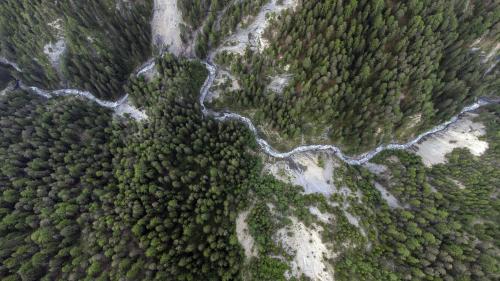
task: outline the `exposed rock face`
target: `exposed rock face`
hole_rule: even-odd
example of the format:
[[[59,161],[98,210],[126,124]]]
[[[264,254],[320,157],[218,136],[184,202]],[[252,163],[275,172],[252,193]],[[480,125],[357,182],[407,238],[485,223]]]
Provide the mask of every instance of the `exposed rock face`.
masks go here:
[[[323,281],[334,281],[334,270],[325,259],[333,258],[335,254],[329,250],[321,238],[321,227],[313,224],[313,227],[308,227],[292,216],[292,225],[279,230],[277,234],[277,241],[282,244],[286,251],[295,256],[291,263],[291,272],[287,273],[288,277],[294,276],[298,278],[303,274],[312,280]]]
[[[153,43],[161,49],[168,48],[168,51],[178,56],[184,54],[185,48],[181,38],[180,26],[183,22],[181,13],[177,6],[177,0],[154,0],[154,13],[152,21],[152,25]]]
[[[242,246],[244,250],[246,258],[256,257],[258,254],[256,248],[254,247],[255,243],[253,237],[250,235],[248,225],[246,221],[248,216],[249,212],[248,210],[239,214],[236,221],[236,227],[237,237],[239,242]]]

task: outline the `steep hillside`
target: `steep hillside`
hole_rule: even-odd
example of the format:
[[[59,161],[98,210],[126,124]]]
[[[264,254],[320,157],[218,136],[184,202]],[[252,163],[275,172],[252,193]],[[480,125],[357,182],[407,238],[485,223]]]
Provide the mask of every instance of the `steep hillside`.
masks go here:
[[[217,60],[234,74],[242,86],[240,90],[228,92],[214,105],[219,108],[230,108],[251,117],[273,145],[289,149],[301,143],[335,143],[352,152],[361,152],[378,144],[407,139],[419,132],[447,119],[472,102],[476,97],[497,91],[498,67],[488,70],[495,60],[495,52],[485,59],[471,47],[477,38],[484,37],[483,42],[497,42],[500,7],[496,1],[361,1],[339,1],[302,1],[298,7],[275,17],[266,33],[270,46],[262,52],[249,52],[241,57],[229,52],[220,54]],[[273,91],[272,83],[280,83],[280,77],[287,77],[282,91]]]

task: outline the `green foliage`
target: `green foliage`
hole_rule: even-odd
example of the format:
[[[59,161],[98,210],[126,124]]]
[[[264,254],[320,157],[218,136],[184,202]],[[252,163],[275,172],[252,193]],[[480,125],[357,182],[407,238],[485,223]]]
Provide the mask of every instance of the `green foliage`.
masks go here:
[[[247,219],[251,236],[253,237],[256,243],[258,253],[262,254],[266,254],[273,251],[274,247],[273,235],[279,228],[277,223],[269,208],[265,202],[258,202],[252,208]]]
[[[80,1],[26,0],[8,0],[0,2],[0,55],[21,65],[23,72],[14,74],[25,83],[51,89],[65,85],[89,91],[101,98],[115,99],[123,94],[123,85],[130,73],[135,68],[150,55],[151,35],[149,24],[153,1],[130,1],[130,5],[118,5],[119,0]],[[47,44],[56,42],[61,39],[67,45],[58,65],[53,65],[44,51]]]
[[[250,261],[249,270],[250,273],[247,280],[252,281],[283,281],[288,280],[284,277],[284,273],[289,270],[289,266],[285,263],[275,258],[273,258],[266,256],[259,258],[254,258]]]
[[[363,203],[357,206],[363,213],[363,220],[369,222],[370,231],[377,234],[370,239],[373,248],[362,254],[352,251],[347,251],[335,262],[337,278],[343,280],[361,279],[368,280],[496,280],[500,275],[498,248],[500,214],[499,201],[497,197],[500,176],[498,172],[498,131],[500,120],[497,106],[482,110],[481,119],[485,121],[488,127],[487,141],[493,146],[479,159],[473,156],[467,150],[457,149],[448,156],[448,163],[425,168],[418,156],[403,151],[387,151],[378,156],[376,161],[387,166],[390,173],[384,177],[376,176],[359,169],[349,169],[347,174],[358,179],[350,183],[363,191]],[[396,196],[404,208],[389,209],[371,183],[375,180],[382,183]]]
[[[463,9],[467,1],[390,1],[368,0],[359,1],[324,0],[320,1],[302,1],[297,9],[287,11],[273,20],[265,34],[271,45],[262,53],[254,53],[249,50],[242,56],[225,53],[219,54],[218,61],[238,76],[241,89],[226,95],[216,106],[222,108],[230,107],[249,115],[255,115],[259,126],[272,133],[267,136],[274,146],[292,140],[284,149],[289,149],[304,139],[308,142],[327,142],[341,145],[350,152],[359,152],[396,138],[403,140],[454,115],[478,96],[491,93],[498,80],[497,74],[484,75],[487,65],[481,63],[478,54],[470,51],[471,44],[483,35],[493,41],[498,40],[496,24],[500,7],[497,1],[482,1]],[[282,93],[277,94],[267,88],[273,76],[288,73],[294,76]],[[274,139],[274,134],[282,136]]]
[[[254,146],[250,133],[242,125],[235,122],[223,123],[202,116],[197,99],[203,79],[203,67],[198,63],[183,61],[177,62],[167,55],[159,65],[171,74],[159,78],[160,89],[154,97],[149,85],[137,90],[149,97],[148,123],[114,122],[110,111],[75,98],[58,98],[47,101],[18,91],[0,97],[0,180],[2,184],[0,196],[0,278],[8,280],[231,280],[237,279],[242,263],[240,246],[236,243],[235,218],[250,185],[246,183],[256,171],[257,163],[248,150]],[[193,80],[193,72],[202,76]]]
[[[143,76],[137,77],[132,77],[125,88],[133,103],[139,107],[154,108],[158,108],[160,103],[164,100],[165,96],[175,95],[181,97],[187,97],[192,100],[197,100],[199,93],[199,86],[203,84],[207,74],[207,71],[203,64],[197,62],[193,62],[186,59],[176,59],[172,54],[166,54],[156,60],[156,64],[159,75],[154,81],[147,82]],[[187,83],[188,79],[191,83]]]
[[[232,0],[178,0],[178,5],[183,15],[184,20],[190,27],[184,26],[182,35],[183,41],[195,40],[195,48],[196,54],[200,57],[205,57],[210,49],[219,45],[223,39],[235,31],[238,26],[245,25],[241,22],[247,17],[255,16],[262,6],[270,0],[240,0],[236,1]],[[191,39],[190,34],[195,33],[196,37]]]
[[[280,221],[280,224],[283,225],[283,221],[288,217],[295,216],[307,224],[311,222],[312,216],[308,210],[308,206],[317,204],[324,201],[324,197],[317,194],[313,194],[303,195],[303,187],[285,183],[276,179],[270,175],[263,175],[248,181],[249,188],[252,192],[254,196],[252,198],[256,203],[258,205],[264,202],[271,204],[274,208],[273,216]],[[264,208],[261,204],[259,208]],[[251,204],[251,202],[247,202],[247,204]],[[279,228],[273,227],[277,230]]]
[[[220,123],[202,116],[197,97],[204,77],[194,78],[191,73],[204,73],[202,64],[184,60],[177,62],[170,56],[165,56],[159,63],[159,72],[168,74],[153,83],[153,87],[146,86],[136,93],[144,93],[145,104],[154,104],[148,111],[149,121],[137,127],[137,132],[124,138],[124,147],[117,150],[114,165],[119,188],[117,207],[121,210],[120,219],[138,235],[137,239],[144,248],[146,256],[153,260],[156,269],[164,273],[167,279],[186,280],[233,280],[238,273],[241,262],[239,244],[229,243],[234,237],[236,210],[247,190],[244,183],[255,166],[255,161],[246,151],[252,135],[236,122]]]
[[[230,1],[224,0],[177,0],[177,4],[183,16],[185,22],[194,29],[199,28],[203,23],[203,21],[207,15],[220,9]]]
[[[390,167],[390,180],[379,178],[358,167],[349,167],[336,174],[339,185],[364,194],[360,203],[354,198],[329,198],[340,205],[333,206],[321,195],[304,195],[302,189],[261,174],[261,167],[251,150],[256,147],[251,133],[237,122],[218,122],[202,115],[198,101],[199,90],[207,74],[203,64],[166,55],[156,61],[159,76],[148,81],[143,77],[127,77],[151,52],[149,20],[153,1],[100,0],[96,1],[5,0],[0,3],[0,55],[21,65],[23,72],[0,73],[0,83],[11,81],[11,75],[29,84],[50,88],[66,85],[88,90],[103,98],[114,99],[126,91],[135,104],[147,110],[148,122],[140,123],[113,117],[110,111],[73,97],[57,98],[47,101],[17,90],[0,97],[0,280],[167,280],[284,280],[289,255],[273,241],[273,235],[295,217],[308,226],[313,222],[323,227],[322,236],[341,252],[333,261],[337,280],[499,280],[500,212],[498,199],[500,146],[500,115],[498,107],[486,108],[480,118],[488,127],[489,151],[479,159],[462,149],[449,154],[447,164],[426,168],[417,156],[404,152],[384,152],[376,160]],[[224,54],[217,59],[239,76],[243,88],[222,103],[255,111],[261,125],[265,122],[285,138],[298,139],[301,135],[322,136],[355,150],[392,140],[392,136],[403,138],[450,116],[479,95],[496,88],[495,75],[486,75],[478,57],[468,50],[473,40],[486,33],[488,39],[495,40],[499,7],[495,1],[356,1],[302,1],[298,8],[274,20],[266,34],[272,45],[262,55],[248,51],[242,58]],[[186,23],[182,38],[188,41],[188,34],[199,28],[195,51],[202,57],[250,15],[255,15],[267,1],[188,0],[178,2]],[[235,233],[235,219],[242,208],[249,208],[248,226],[261,256],[245,262]],[[282,94],[268,92],[269,77],[286,70],[295,76]],[[67,47],[59,66],[54,66],[44,51],[47,44],[63,39]],[[373,181],[381,181],[405,208],[390,209],[373,186]],[[314,219],[308,207],[314,206],[335,216],[335,228]],[[345,210],[361,218],[362,231],[348,222]]]

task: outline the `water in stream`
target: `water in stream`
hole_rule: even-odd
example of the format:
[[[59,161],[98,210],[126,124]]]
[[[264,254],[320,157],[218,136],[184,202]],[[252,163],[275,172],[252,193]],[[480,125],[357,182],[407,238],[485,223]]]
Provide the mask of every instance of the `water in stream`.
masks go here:
[[[252,132],[255,136],[258,144],[265,153],[273,157],[280,158],[287,158],[294,154],[298,153],[316,151],[331,151],[339,158],[348,164],[353,165],[360,165],[365,163],[381,152],[388,149],[397,150],[404,150],[415,144],[425,137],[445,129],[451,124],[457,121],[461,114],[472,111],[491,102],[484,99],[480,99],[475,103],[466,107],[457,115],[448,121],[428,131],[421,134],[409,142],[402,144],[393,143],[381,145],[370,151],[357,156],[349,156],[344,154],[339,147],[332,145],[304,145],[287,152],[280,152],[271,147],[267,141],[260,137],[257,129],[249,118],[240,115],[235,113],[225,112],[215,112],[205,107],[205,100],[216,77],[217,69],[215,65],[209,61],[204,62],[209,74],[200,90],[200,96],[199,101],[202,109],[202,113],[206,116],[211,116],[220,121],[231,120],[237,120],[245,124]],[[42,96],[49,98],[60,96],[80,96],[95,102],[99,105],[107,108],[114,109],[127,102],[128,95],[115,102],[101,100],[97,98],[89,92],[75,89],[65,89],[50,91],[24,85],[20,83],[21,88]],[[154,68],[155,64],[154,60],[150,60],[137,70],[136,75],[140,75]]]

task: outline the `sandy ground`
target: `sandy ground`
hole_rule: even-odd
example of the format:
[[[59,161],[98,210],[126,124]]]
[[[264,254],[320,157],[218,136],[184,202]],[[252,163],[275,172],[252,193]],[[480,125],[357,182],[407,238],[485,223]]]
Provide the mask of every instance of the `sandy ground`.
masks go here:
[[[368,162],[362,165],[371,172],[377,175],[380,175],[385,173],[389,171],[388,170],[387,166],[381,164],[371,163],[373,162]]]
[[[267,88],[272,91],[278,93],[282,93],[285,87],[288,86],[289,82],[291,78],[291,75],[287,74],[283,74],[285,75],[280,75],[272,77],[271,76],[271,81]]]
[[[445,155],[451,152],[456,148],[468,148],[473,155],[478,156],[482,155],[488,149],[488,144],[486,141],[479,139],[486,134],[485,127],[482,123],[476,123],[472,121],[478,114],[468,113],[466,115],[443,131],[432,135],[428,137],[419,143],[409,148],[417,153],[423,159],[423,163],[428,167],[440,163],[445,163],[446,160]]]
[[[500,56],[498,56],[498,58],[492,63],[491,64],[489,68],[485,71],[485,75],[489,74],[494,68],[495,70],[495,68],[500,61]]]
[[[52,22],[48,23],[49,26],[55,29],[55,30],[59,36],[62,36],[64,34],[64,30],[62,25],[63,21],[63,19],[62,18],[58,18]]]
[[[421,122],[422,118],[422,114],[420,113],[414,115],[409,117],[409,123],[406,127],[407,131],[408,130],[415,127],[416,126]]]
[[[61,60],[63,55],[66,50],[67,46],[64,38],[64,34],[63,19],[59,18],[55,20],[47,24],[47,25],[51,27],[55,33],[55,37],[59,39],[55,42],[50,42],[45,45],[43,49],[44,54],[46,54],[51,64],[58,74],[62,77],[61,68]]]
[[[277,232],[277,240],[285,249],[288,253],[294,256],[294,258],[291,263],[291,272],[288,272],[288,277],[294,276],[298,278],[303,274],[312,279],[312,280],[329,281],[334,280],[334,273],[333,269],[324,259],[328,259],[333,257],[331,251],[327,249],[327,246],[322,242],[320,232],[322,229],[321,227],[313,224],[313,228],[308,228],[302,223],[292,216],[292,225],[282,229]],[[290,233],[293,235],[288,235]]]
[[[351,224],[355,226],[359,229],[362,230],[361,226],[360,225],[360,219],[357,217],[353,215],[349,212],[345,210],[343,210],[344,212],[344,214],[349,222]],[[364,235],[364,232],[363,233]]]
[[[466,188],[466,186],[464,184],[459,181],[455,179],[451,179],[450,177],[450,179],[458,188],[462,190]]]
[[[500,43],[497,43],[490,51],[490,52],[486,54],[482,61],[483,63],[487,63],[490,64],[489,68],[486,70],[485,75],[489,74],[496,66],[499,63],[500,59]]]
[[[318,208],[314,206],[310,206],[309,209],[310,213],[316,216],[321,222],[326,223],[328,224],[333,222],[334,221],[334,217],[332,214],[328,213],[322,213]]]
[[[272,163],[265,163],[264,170],[270,173],[278,179],[296,185],[303,186],[305,194],[317,193],[322,194],[328,198],[332,194],[339,194],[344,198],[342,206],[335,202],[329,202],[333,206],[340,206],[345,215],[350,223],[360,229],[361,233],[366,236],[366,233],[360,225],[360,219],[349,212],[350,205],[348,201],[348,197],[355,196],[360,203],[362,193],[354,194],[348,187],[337,187],[334,183],[334,177],[337,161],[333,155],[324,153],[305,152],[292,155],[289,159],[279,160]],[[327,222],[334,217],[328,214],[322,214],[316,207],[312,207],[309,210],[313,215],[317,216],[320,221]],[[321,166],[318,156],[322,154],[323,162]]]
[[[279,160],[272,163],[265,163],[264,170],[270,173],[278,179],[296,185],[303,186],[305,194],[319,193],[327,197],[333,194],[340,194],[344,199],[342,206],[342,210],[351,224],[359,228],[364,236],[365,232],[360,225],[359,218],[351,214],[348,210],[350,205],[347,198],[354,196],[360,202],[362,194],[354,194],[348,187],[339,187],[335,186],[334,181],[335,168],[337,164],[334,156],[330,154],[309,152],[292,155],[289,159]],[[327,220],[329,216],[320,214],[318,210],[313,208],[309,211],[321,220]],[[322,155],[323,163],[320,166],[319,155]],[[339,206],[336,202],[332,202],[332,206]]]
[[[130,3],[130,0],[118,0],[120,1],[116,1],[115,8],[119,11],[123,11],[125,9],[131,9],[132,7],[132,3]]]
[[[301,153],[291,156],[290,159],[279,160],[273,163],[266,164],[264,169],[269,172],[277,178],[283,181],[302,186],[306,194],[316,193],[320,193],[328,196],[336,192],[336,189],[333,182],[334,168],[336,163],[332,155],[324,154],[324,165],[319,165],[318,153]]]
[[[152,69],[143,73],[143,75],[148,82],[152,81],[157,77],[159,76],[159,73],[157,69],[155,68],[153,69]]]
[[[351,207],[349,202],[344,201],[344,203],[341,209],[342,209],[343,213],[347,219],[349,223],[357,228],[364,237],[367,237],[367,234],[365,230],[361,225],[360,220],[360,218],[352,214],[349,210]],[[330,202],[330,205],[334,206],[336,205],[335,203],[337,202]],[[370,244],[367,246],[370,247]],[[358,197],[359,201],[360,197]]]
[[[128,115],[132,118],[138,121],[141,121],[147,119],[147,116],[145,112],[138,109],[130,104],[130,103],[127,99],[127,101],[121,104],[117,107],[116,107],[114,111],[117,116],[123,116],[121,117]]]
[[[480,37],[473,42],[470,47],[472,48],[477,47],[482,40],[483,40],[484,36],[484,35]]]
[[[181,13],[177,7],[177,0],[154,0],[154,13],[151,25],[152,25],[153,42],[157,47],[164,48],[168,47],[168,50],[173,54],[178,56],[184,54],[185,49],[180,36],[180,24],[183,22]]]
[[[248,258],[252,257],[256,257],[258,255],[257,250],[254,246],[254,239],[249,233],[248,225],[246,221],[249,212],[248,210],[239,214],[236,221],[236,227],[237,237],[239,242],[242,246],[245,252],[245,256]]]
[[[389,192],[384,186],[377,182],[373,182],[375,188],[381,193],[382,197],[388,204],[392,208],[402,208],[402,207],[398,199]],[[390,172],[387,166],[379,164],[368,162],[364,164],[363,163],[363,167],[367,169],[372,173],[390,181],[390,176],[391,178]]]
[[[390,193],[386,188],[379,183],[375,181],[374,185],[377,190],[381,193],[382,197],[387,203],[391,208],[403,208],[397,198]]]
[[[60,64],[61,58],[64,53],[66,49],[66,44],[63,38],[62,38],[57,41],[57,42],[53,43],[49,43],[44,46],[44,52],[48,57],[52,65],[56,70],[60,70]]]

